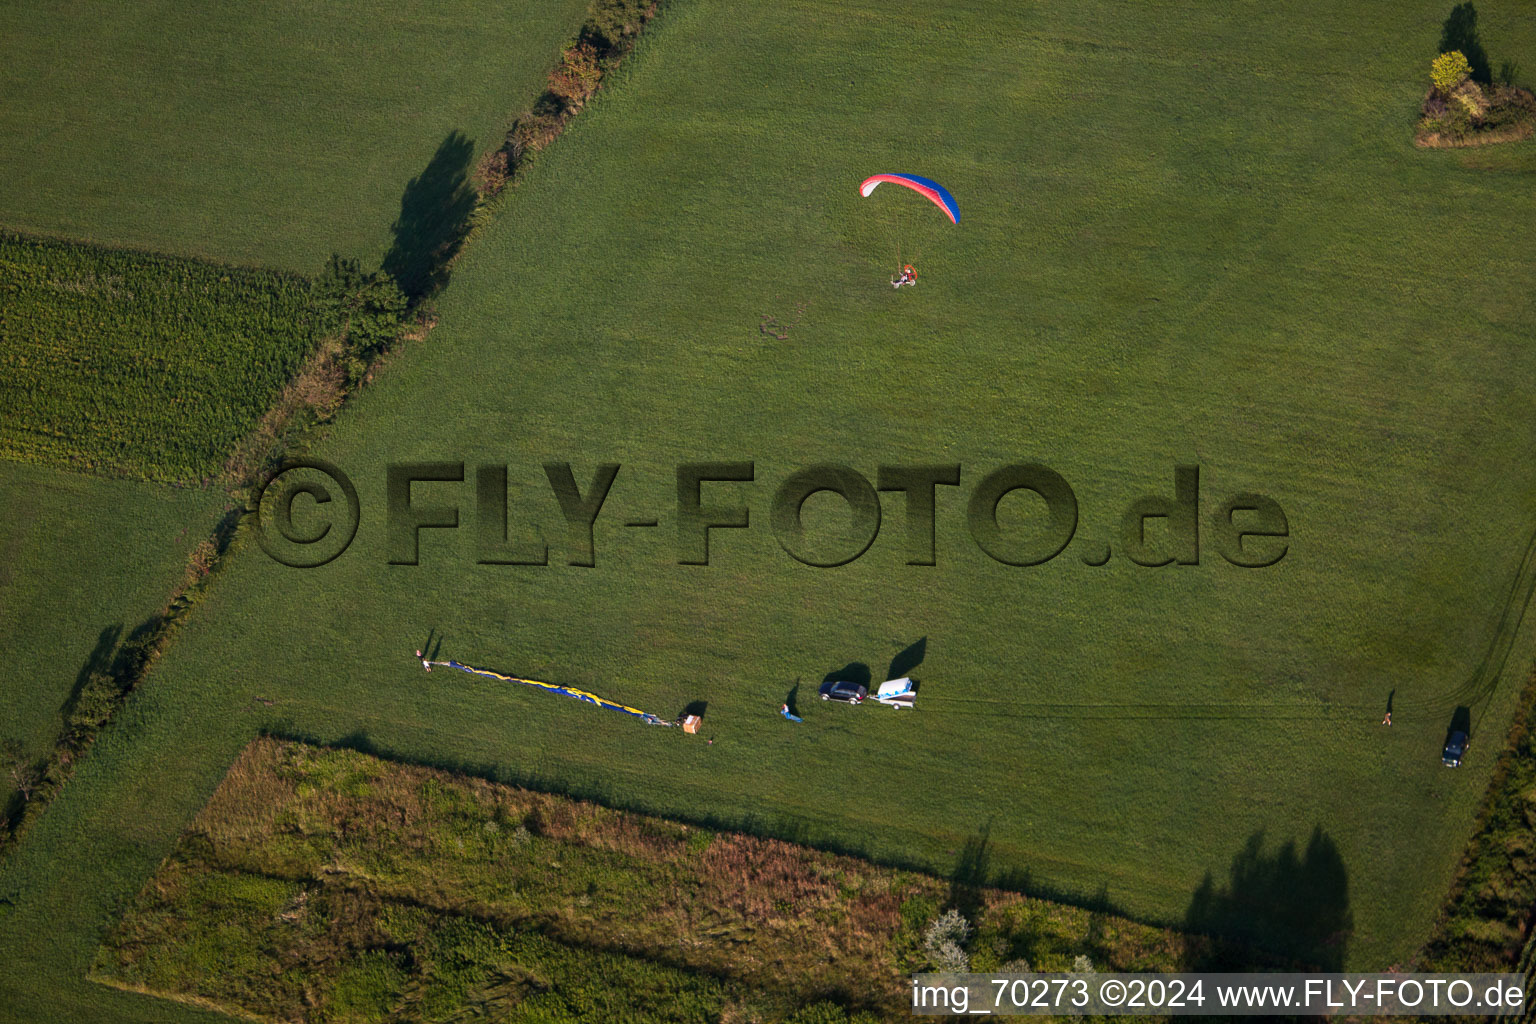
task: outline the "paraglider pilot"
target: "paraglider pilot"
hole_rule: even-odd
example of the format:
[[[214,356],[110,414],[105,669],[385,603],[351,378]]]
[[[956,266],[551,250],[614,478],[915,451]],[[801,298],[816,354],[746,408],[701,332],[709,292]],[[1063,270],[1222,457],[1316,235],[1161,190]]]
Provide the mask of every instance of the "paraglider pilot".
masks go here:
[[[916,275],[915,270],[912,265],[908,264],[902,267],[899,276],[891,281],[893,287],[898,289],[904,285],[910,285],[915,286],[916,282]]]

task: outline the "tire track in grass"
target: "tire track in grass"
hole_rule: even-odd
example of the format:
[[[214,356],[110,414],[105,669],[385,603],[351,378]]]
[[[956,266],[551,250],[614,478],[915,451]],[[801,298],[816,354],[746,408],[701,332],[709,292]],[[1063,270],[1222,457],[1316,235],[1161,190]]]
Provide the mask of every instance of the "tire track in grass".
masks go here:
[[[1485,655],[1463,682],[1443,698],[1428,705],[1427,710],[1445,712],[1464,706],[1469,707],[1486,701],[1497,689],[1536,591],[1536,531],[1527,544]]]

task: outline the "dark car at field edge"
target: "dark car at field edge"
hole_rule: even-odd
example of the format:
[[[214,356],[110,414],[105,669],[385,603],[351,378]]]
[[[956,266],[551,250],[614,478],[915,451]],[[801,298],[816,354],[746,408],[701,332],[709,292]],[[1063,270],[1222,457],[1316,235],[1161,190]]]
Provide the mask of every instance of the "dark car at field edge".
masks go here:
[[[864,701],[868,695],[868,688],[864,685],[849,681],[827,681],[820,686],[820,695],[823,700],[837,700],[856,705]]]
[[[1468,734],[1461,730],[1454,730],[1449,734],[1442,753],[1442,764],[1449,767],[1459,767],[1469,742]]]

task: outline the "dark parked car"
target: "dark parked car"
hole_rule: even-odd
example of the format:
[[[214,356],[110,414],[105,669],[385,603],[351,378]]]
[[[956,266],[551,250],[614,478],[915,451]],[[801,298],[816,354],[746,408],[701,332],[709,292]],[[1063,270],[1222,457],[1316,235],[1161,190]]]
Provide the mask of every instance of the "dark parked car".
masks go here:
[[[1454,730],[1449,735],[1442,754],[1442,764],[1451,767],[1458,767],[1467,748],[1469,739],[1467,732],[1460,730]]]
[[[862,684],[846,681],[829,681],[822,684],[820,694],[823,700],[836,700],[843,701],[856,705],[865,700],[868,695],[868,688]]]

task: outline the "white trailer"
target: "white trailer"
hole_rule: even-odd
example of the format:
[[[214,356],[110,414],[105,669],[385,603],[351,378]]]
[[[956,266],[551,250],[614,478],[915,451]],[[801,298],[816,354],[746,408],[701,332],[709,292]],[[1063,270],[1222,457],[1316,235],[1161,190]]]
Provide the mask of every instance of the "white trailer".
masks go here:
[[[915,708],[916,687],[910,678],[902,678],[881,683],[873,695],[874,699],[893,708]]]

